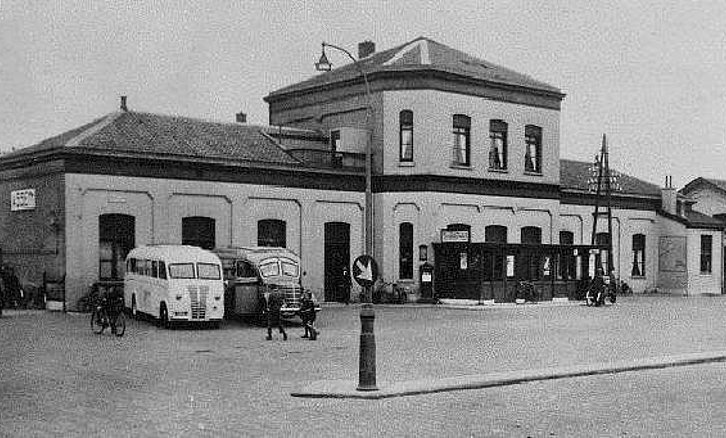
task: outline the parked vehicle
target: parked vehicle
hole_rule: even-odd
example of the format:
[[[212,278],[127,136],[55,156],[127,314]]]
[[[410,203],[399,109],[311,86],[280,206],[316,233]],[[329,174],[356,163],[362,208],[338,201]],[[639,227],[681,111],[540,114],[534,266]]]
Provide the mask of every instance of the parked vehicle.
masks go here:
[[[213,250],[221,259],[224,269],[224,276],[226,284],[225,303],[228,316],[247,316],[258,317],[262,315],[265,307],[264,296],[271,293],[282,295],[284,300],[280,315],[285,318],[291,318],[297,315],[300,309],[302,294],[300,260],[296,254],[286,248],[274,247],[227,247]],[[320,310],[320,306],[316,304],[316,311]]]
[[[142,312],[158,319],[162,325],[167,326],[174,321],[211,322],[218,326],[224,315],[224,283],[222,277],[222,266],[218,257],[211,252],[194,246],[176,245],[154,245],[138,247],[130,251],[126,260],[126,274],[124,280],[124,305],[129,308],[133,317]]]

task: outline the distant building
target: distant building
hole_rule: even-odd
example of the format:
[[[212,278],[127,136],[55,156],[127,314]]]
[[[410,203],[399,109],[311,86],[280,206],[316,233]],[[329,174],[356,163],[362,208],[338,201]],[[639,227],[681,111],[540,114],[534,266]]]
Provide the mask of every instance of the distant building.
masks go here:
[[[341,301],[358,295],[341,287],[340,274],[364,250],[365,148],[371,132],[373,156],[374,256],[386,281],[398,282],[416,293],[423,254],[438,268],[434,286],[442,296],[511,302],[513,285],[520,279],[534,280],[546,292],[542,299],[576,296],[566,285],[584,281],[604,258],[601,251],[590,252],[595,195],[589,188],[593,164],[561,159],[559,141],[560,107],[564,95],[559,89],[494,64],[473,57],[424,37],[379,53],[369,41],[363,46],[360,64],[370,82],[370,97],[357,67],[347,65],[268,94],[271,127],[223,123],[129,111],[124,101],[121,110],[35,145],[0,157],[0,244],[4,262],[14,265],[25,283],[40,285],[43,277],[64,280],[68,307],[73,309],[95,281],[122,278],[125,254],[134,246],[159,243],[184,243],[208,247],[264,245],[288,247],[302,257],[303,282],[320,300]],[[608,237],[606,222],[599,220],[594,241],[601,248],[612,240],[614,273],[638,292],[655,289],[680,293],[722,293],[722,223],[688,209],[678,211],[676,192],[621,174],[620,189],[613,193],[613,233]]]

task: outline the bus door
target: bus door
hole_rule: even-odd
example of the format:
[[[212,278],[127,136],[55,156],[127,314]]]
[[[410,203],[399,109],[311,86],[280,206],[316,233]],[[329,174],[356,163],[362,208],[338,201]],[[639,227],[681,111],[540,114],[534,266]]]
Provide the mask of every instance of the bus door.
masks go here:
[[[236,263],[236,277],[234,281],[234,298],[233,298],[235,313],[239,315],[252,314],[259,313],[263,304],[260,296],[259,289],[261,282],[253,265],[246,261],[238,260]]]

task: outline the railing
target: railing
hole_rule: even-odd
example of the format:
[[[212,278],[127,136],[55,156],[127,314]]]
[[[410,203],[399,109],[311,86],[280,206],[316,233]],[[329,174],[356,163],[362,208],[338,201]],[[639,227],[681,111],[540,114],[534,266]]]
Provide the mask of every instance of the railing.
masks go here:
[[[287,151],[295,158],[302,161],[308,165],[317,167],[338,168],[358,168],[363,169],[365,166],[365,153],[339,152],[333,152],[328,150],[308,149],[291,149]]]

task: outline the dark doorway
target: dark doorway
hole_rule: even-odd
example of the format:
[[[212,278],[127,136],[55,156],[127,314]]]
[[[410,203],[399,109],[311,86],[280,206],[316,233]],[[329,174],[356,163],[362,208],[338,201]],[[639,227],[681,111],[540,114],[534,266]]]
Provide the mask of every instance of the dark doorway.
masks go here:
[[[186,217],[182,219],[182,244],[187,245],[197,246],[201,248],[210,250],[215,248],[216,241],[215,219],[206,217],[193,216],[195,217]]]
[[[122,280],[125,273],[125,259],[129,251],[135,247],[135,216],[120,214],[104,214],[99,216],[99,280]]]
[[[348,278],[350,278],[350,225],[346,223],[336,222],[325,223],[324,238],[324,275],[325,301],[350,302],[350,283],[343,274],[348,273]]]
[[[266,219],[258,221],[258,246],[269,247],[286,247],[286,222],[281,220],[271,219]]]

